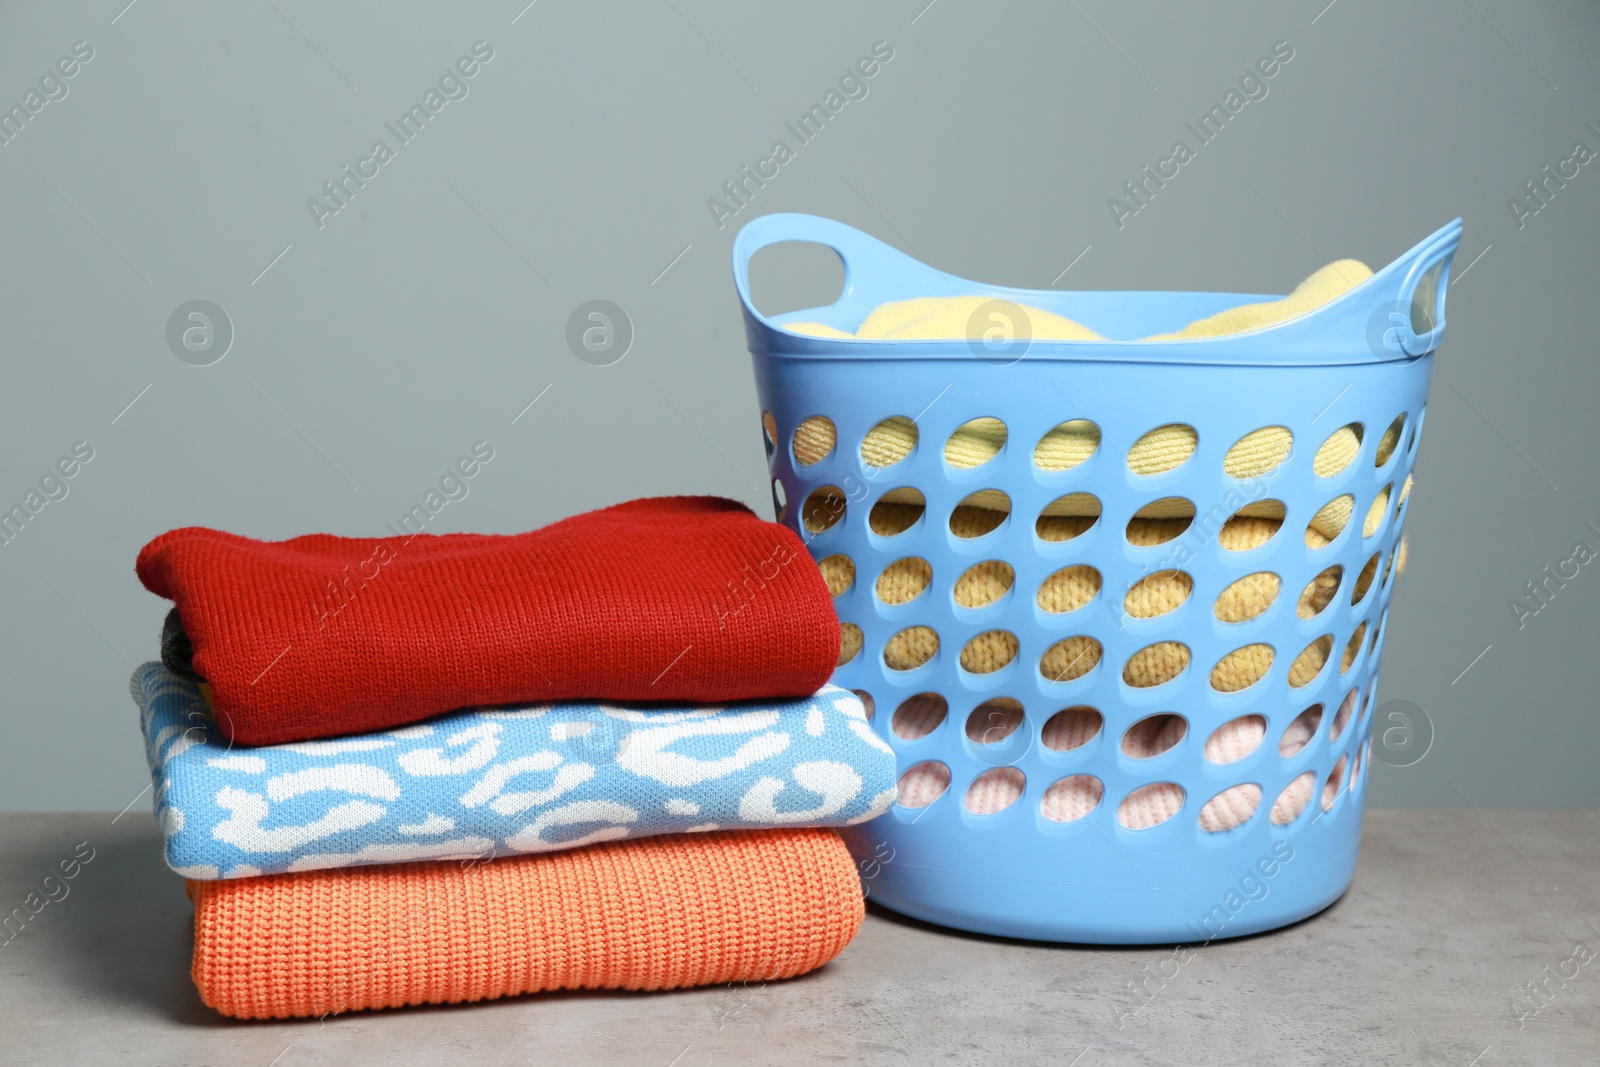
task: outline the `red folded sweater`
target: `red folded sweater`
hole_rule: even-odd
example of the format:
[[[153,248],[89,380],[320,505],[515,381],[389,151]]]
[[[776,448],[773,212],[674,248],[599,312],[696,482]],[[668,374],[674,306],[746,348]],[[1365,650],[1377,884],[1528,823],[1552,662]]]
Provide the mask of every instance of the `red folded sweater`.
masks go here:
[[[264,745],[391,728],[461,707],[575,699],[710,702],[809,695],[825,683],[836,663],[841,635],[827,587],[796,534],[732,501],[710,497],[650,498],[593,511],[517,536],[458,534],[361,539],[314,535],[267,543],[203,528],[174,529],[147,544],[138,557],[137,573],[148,590],[173,600],[193,648],[193,669],[208,682],[220,730],[237,744]]]

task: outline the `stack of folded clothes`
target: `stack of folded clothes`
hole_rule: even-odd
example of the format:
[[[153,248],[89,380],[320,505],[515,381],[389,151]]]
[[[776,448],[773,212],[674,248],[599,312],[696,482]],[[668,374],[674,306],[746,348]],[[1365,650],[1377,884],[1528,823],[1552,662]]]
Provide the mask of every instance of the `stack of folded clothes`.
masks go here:
[[[133,674],[169,866],[185,877],[196,911],[193,975],[205,1003],[231,1017],[278,1018],[579,988],[656,989],[791,977],[827,963],[855,936],[864,908],[854,862],[833,828],[879,816],[895,799],[893,752],[872,733],[858,697],[828,684],[841,637],[827,587],[794,533],[720,498],[663,498],[618,505],[516,536],[455,534],[363,539],[315,535],[271,544],[195,527],[167,532],[142,550],[136,570],[147,589],[176,602],[162,635],[162,659]]]

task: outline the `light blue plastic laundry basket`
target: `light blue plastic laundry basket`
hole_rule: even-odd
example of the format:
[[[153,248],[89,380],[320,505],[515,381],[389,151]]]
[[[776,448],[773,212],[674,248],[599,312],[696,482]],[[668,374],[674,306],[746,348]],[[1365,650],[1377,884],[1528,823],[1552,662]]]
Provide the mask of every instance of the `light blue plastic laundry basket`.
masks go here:
[[[855,561],[855,583],[835,601],[842,622],[860,627],[864,647],[833,679],[871,698],[874,729],[896,750],[901,770],[931,760],[949,768],[950,787],[924,808],[901,807],[846,833],[871,898],[906,915],[966,930],[1025,938],[1092,943],[1194,942],[1270,930],[1316,913],[1340,897],[1354,876],[1363,813],[1376,678],[1405,505],[1394,506],[1415,459],[1460,220],[1451,223],[1351,291],[1305,316],[1248,334],[1173,342],[1131,341],[1264,296],[1222,293],[1029,291],[952,278],[851,227],[819,217],[779,213],[750,221],[733,243],[734,272],[754,362],[777,511],[820,559],[839,552]],[[1113,341],[841,341],[789,334],[781,324],[809,320],[851,332],[877,304],[911,297],[978,294],[1063,314]],[[1293,431],[1293,452],[1265,481],[1265,497],[1285,504],[1283,528],[1263,545],[1243,553],[1222,550],[1209,521],[1243,486],[1223,472],[1224,453],[1248,432],[1276,425]],[[747,264],[757,249],[780,242],[813,242],[835,249],[845,266],[844,290],[832,306],[766,317],[751,304]],[[1130,517],[1147,503],[1174,495],[1194,502],[1198,517],[1185,534],[1193,592],[1178,610],[1148,620],[1122,615],[1123,593],[1141,577],[1174,566],[1174,544],[1135,548],[1123,535]],[[1127,450],[1148,430],[1176,422],[1196,428],[1199,446],[1177,469],[1146,477],[1128,469]],[[1047,575],[1079,562],[1102,572],[1102,592],[1085,608],[1055,616],[1037,608],[1033,594]],[[1059,423],[1092,419],[1103,436],[1091,459],[1063,472],[1034,465],[1034,444]],[[1262,570],[1282,578],[1274,609],[1242,624],[1218,621],[1212,604],[1230,582]],[[1088,532],[1058,544],[1037,537],[1033,519],[1055,498],[1080,491],[1099,497],[1103,514]],[[1008,438],[996,459],[964,471],[944,462],[944,443],[961,424],[981,416],[1004,421]],[[1189,668],[1167,684],[1139,690],[1122,681],[1122,664],[1140,648],[1173,640],[1190,648]],[[1141,785],[1176,782],[1186,796],[1179,814],[1150,829],[1128,830],[1117,818],[1121,801]],[[1012,590],[996,604],[971,610],[956,603],[951,589],[963,570],[982,560],[1005,560],[1016,572]],[[947,519],[967,494],[989,487],[1010,495],[1011,515],[993,532],[971,540],[952,535]],[[1253,713],[1267,719],[1266,740],[1244,760],[1221,766],[1204,758],[1204,741],[1224,722]],[[1130,759],[1118,743],[1129,726],[1157,712],[1183,715],[1188,731],[1177,746],[1151,759]],[[1230,651],[1259,642],[1276,650],[1270,673],[1239,693],[1211,689],[1210,667]],[[876,423],[896,415],[915,420],[919,440],[908,458],[883,469],[864,464],[859,445]],[[1100,780],[1104,798],[1084,817],[1062,823],[1043,817],[1040,798],[1053,783],[1077,774]],[[1039,672],[1040,658],[1053,643],[1080,634],[1098,640],[1101,662],[1080,679],[1054,683]],[[1209,798],[1244,782],[1260,785],[1260,806],[1241,827],[1220,832],[1202,830],[1197,815]],[[997,814],[975,815],[963,803],[972,780],[997,767],[1013,767],[1025,777],[1021,798]],[[867,524],[872,503],[899,486],[923,492],[925,515],[899,536],[878,536]],[[1093,741],[1067,752],[1045,747],[1039,731],[1052,714],[1074,706],[1097,709],[1104,723]],[[910,555],[930,561],[932,584],[908,604],[886,605],[873,592],[883,568]],[[995,745],[969,739],[965,719],[981,703],[1002,695],[1022,703],[1023,725]],[[1016,635],[1019,654],[998,672],[972,675],[959,665],[960,651],[973,636],[999,628]],[[896,706],[922,692],[947,700],[947,718],[927,736],[905,741],[890,728]],[[934,660],[907,672],[888,668],[884,643],[909,626],[930,626],[940,637]],[[1353,423],[1362,427],[1360,455],[1332,478],[1315,475],[1312,456],[1331,433]],[[1311,515],[1343,493],[1355,496],[1352,517],[1332,544],[1312,550],[1302,534]],[[801,467],[792,452],[795,428],[818,414],[835,423],[838,444],[818,463]],[[1337,564],[1343,573],[1332,603],[1309,621],[1296,614],[1296,597],[1316,575]],[[800,513],[810,493],[832,485],[846,498],[845,514],[821,533],[809,530]],[[1305,687],[1290,689],[1287,668],[1302,648],[1327,633],[1334,639],[1327,666]],[[1305,771],[1313,772],[1311,802],[1286,826],[1268,818],[1274,798]],[[1312,742],[1286,759],[1277,744],[1291,720],[1316,704],[1324,710]],[[1363,516],[1387,485],[1390,503],[1372,536],[1363,536]],[[1380,466],[1375,460],[1380,437],[1402,415],[1400,443]],[[1356,579],[1375,552],[1381,566],[1366,595],[1352,605]],[[1353,664],[1341,672],[1341,650],[1363,622],[1368,626]],[[1337,708],[1354,691],[1357,711],[1332,739]],[[1337,765],[1343,773],[1331,806],[1323,806],[1325,784]]]

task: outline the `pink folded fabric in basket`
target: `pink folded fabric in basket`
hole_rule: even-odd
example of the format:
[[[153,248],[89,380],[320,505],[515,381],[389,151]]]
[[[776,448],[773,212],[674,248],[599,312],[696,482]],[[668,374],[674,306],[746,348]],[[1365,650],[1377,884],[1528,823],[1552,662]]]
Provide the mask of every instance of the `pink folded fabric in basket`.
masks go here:
[[[1154,782],[1131,792],[1119,805],[1117,819],[1127,829],[1148,829],[1169,820],[1185,806],[1185,791],[1173,782]],[[1104,789],[1099,779],[1087,773],[1063,778],[1046,789],[1040,800],[1041,815],[1062,823],[1085,816],[1102,802]],[[1247,715],[1222,724],[1204,743],[1204,758],[1218,765],[1232,764],[1252,754],[1266,740],[1267,726],[1264,716]],[[1263,795],[1258,784],[1238,784],[1205,801],[1198,822],[1205,831],[1220,832],[1239,827],[1257,812]],[[1013,805],[1023,793],[1024,774],[1012,766],[987,771],[971,783],[962,802],[974,815],[994,814]],[[1180,715],[1157,715],[1133,725],[1120,740],[1123,752],[1133,759],[1151,758],[1170,750],[1184,738],[1188,724]],[[1054,715],[1041,729],[1041,744],[1053,751],[1068,751],[1087,743],[1103,730],[1102,716],[1090,708],[1072,708]],[[946,718],[945,701],[928,693],[910,698],[895,711],[892,728],[905,741],[931,734]],[[900,804],[914,809],[929,804],[950,786],[950,772],[944,764],[930,761],[916,764],[902,775],[899,786]],[[1008,735],[1023,724],[1022,709],[998,704],[993,712],[968,719],[967,732],[972,741],[983,743]],[[1315,776],[1309,770],[1293,780],[1272,803],[1269,816],[1274,824],[1286,825],[1302,813],[1313,795]],[[1321,724],[1322,708],[1314,705],[1290,723],[1279,740],[1279,753],[1284,759],[1296,755],[1312,740]],[[1329,730],[1336,738],[1350,725],[1358,696],[1353,690],[1342,703]],[[1345,762],[1342,758],[1325,784],[1321,804],[1327,810],[1344,784]],[[1349,776],[1352,784],[1360,771],[1360,755]]]

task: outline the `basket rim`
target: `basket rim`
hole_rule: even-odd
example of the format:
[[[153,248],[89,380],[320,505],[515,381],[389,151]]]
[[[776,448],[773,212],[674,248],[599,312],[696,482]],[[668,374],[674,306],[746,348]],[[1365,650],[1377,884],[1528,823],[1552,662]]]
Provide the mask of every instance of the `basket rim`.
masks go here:
[[[791,333],[786,324],[850,315],[859,323],[862,308],[909,296],[901,290],[914,281],[928,296],[932,285],[960,287],[962,294],[1037,306],[1080,306],[1103,313],[1119,304],[1181,302],[1209,313],[1246,302],[1281,299],[1275,294],[1153,290],[1055,290],[999,286],[950,275],[848,225],[817,216],[779,212],[750,220],[739,232],[733,246],[734,281],[741,300],[750,350],[757,357],[821,360],[967,360],[1005,367],[1021,361],[1199,364],[1223,366],[1334,365],[1410,362],[1437,350],[1445,330],[1444,306],[1451,262],[1464,230],[1461,218],[1454,219],[1359,284],[1311,311],[1266,327],[1223,336],[1159,340],[1140,338],[1089,340],[1023,339],[998,352],[966,339],[891,339],[829,338]],[[750,295],[748,265],[754,253],[769,245],[795,242],[822,244],[836,251],[845,267],[845,285],[830,305],[767,315],[756,309]],[[1416,331],[1418,291],[1434,269],[1433,307],[1422,309],[1427,332]],[[891,274],[899,280],[896,286],[882,280]]]

